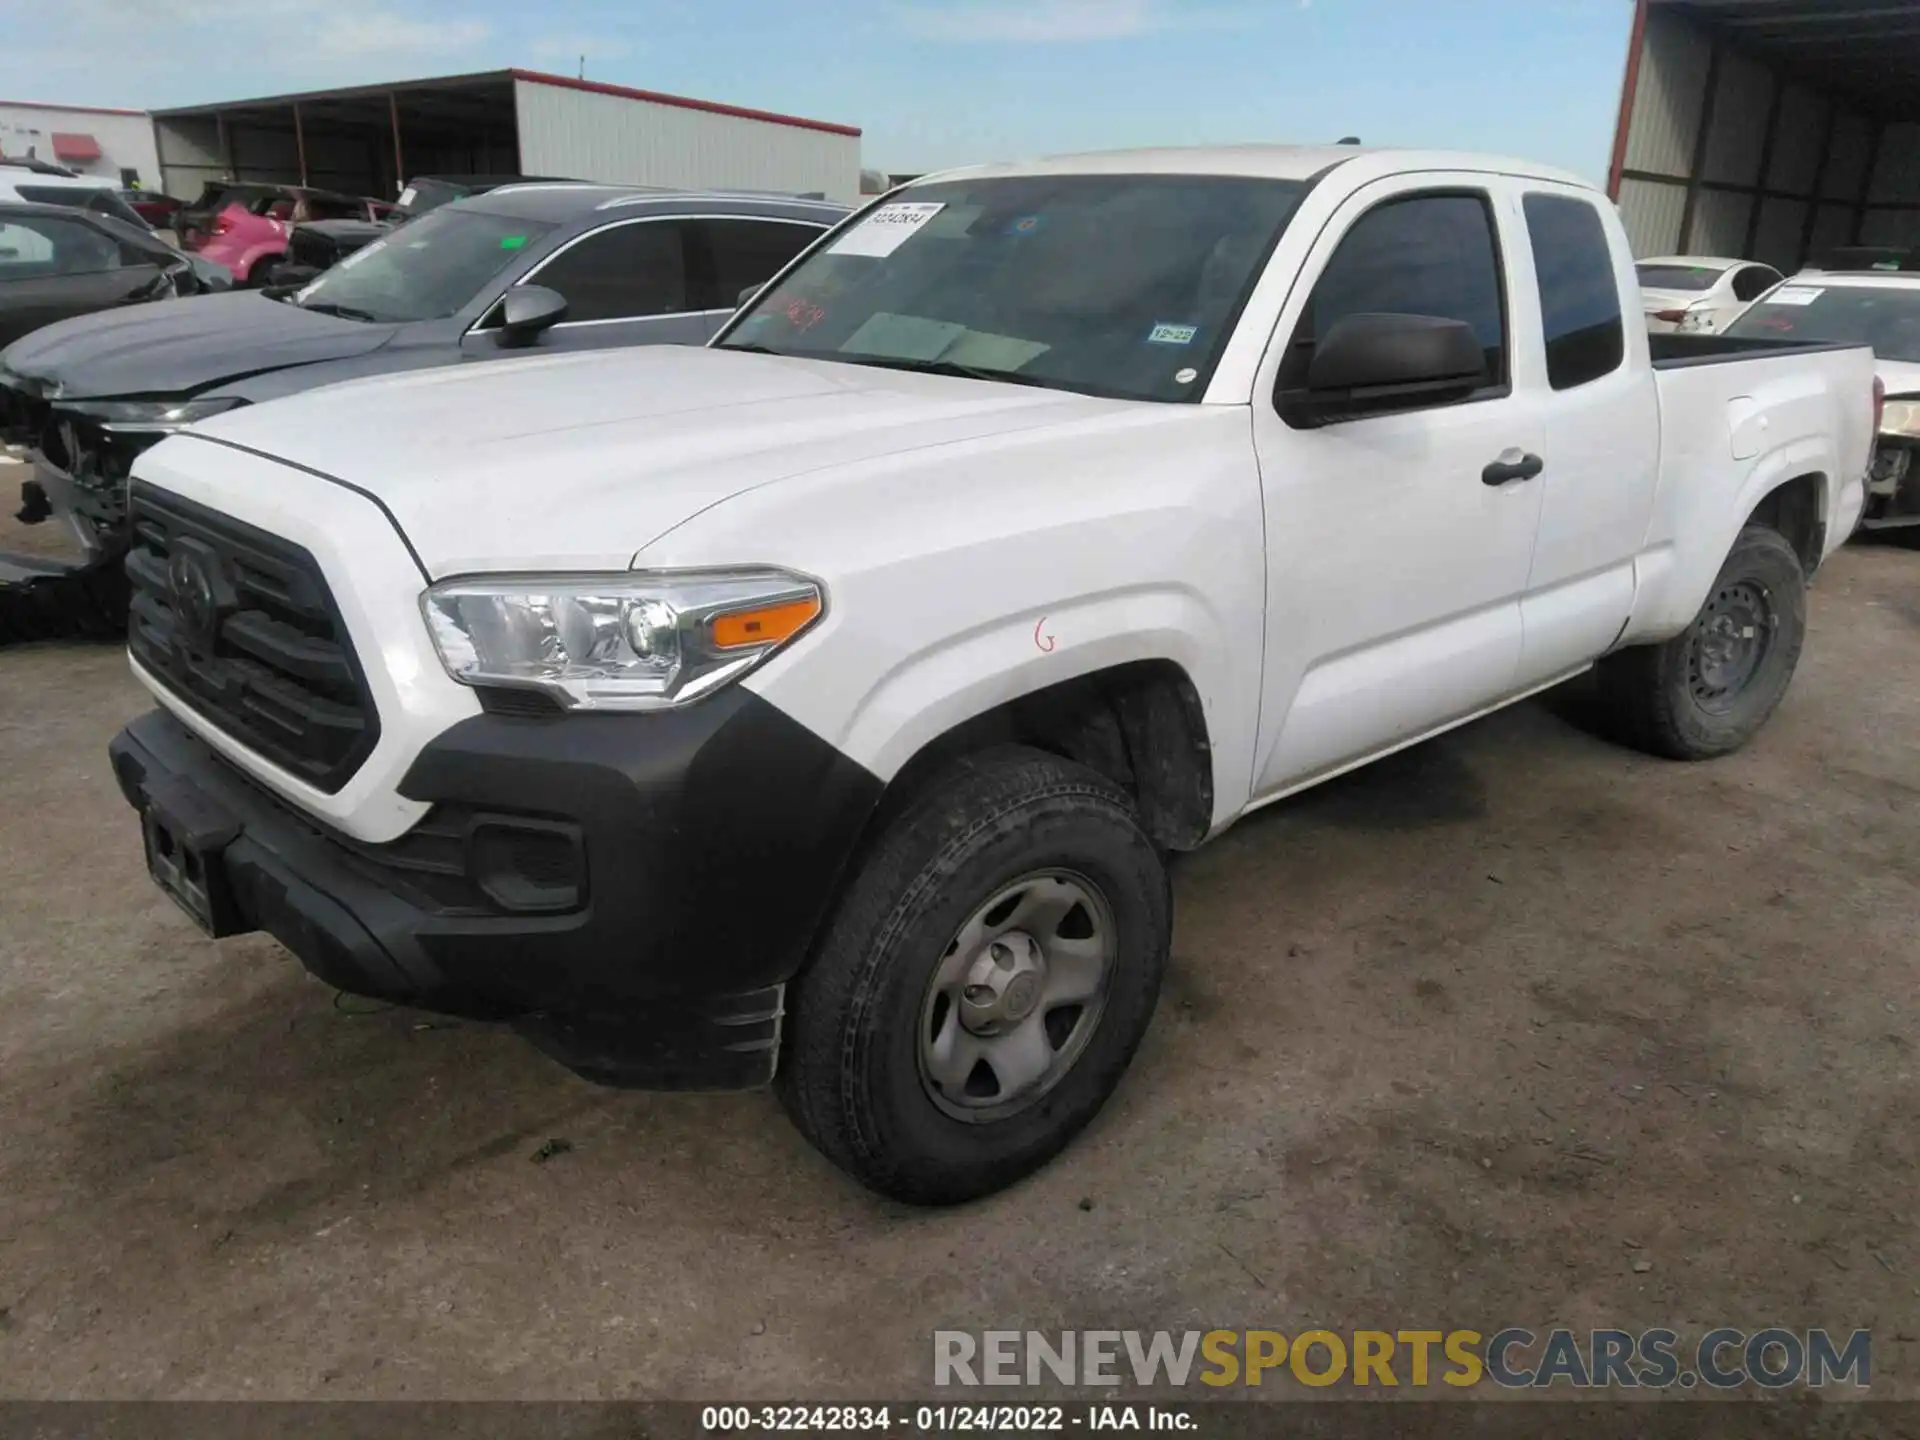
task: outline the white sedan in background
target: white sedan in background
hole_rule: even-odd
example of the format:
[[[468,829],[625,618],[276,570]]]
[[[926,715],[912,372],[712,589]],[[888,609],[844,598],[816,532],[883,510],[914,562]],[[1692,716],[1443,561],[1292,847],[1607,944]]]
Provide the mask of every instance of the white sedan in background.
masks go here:
[[[1781,282],[1784,276],[1769,266],[1729,258],[1681,256],[1643,259],[1636,266],[1648,328],[1653,332],[1719,333],[1760,295]]]

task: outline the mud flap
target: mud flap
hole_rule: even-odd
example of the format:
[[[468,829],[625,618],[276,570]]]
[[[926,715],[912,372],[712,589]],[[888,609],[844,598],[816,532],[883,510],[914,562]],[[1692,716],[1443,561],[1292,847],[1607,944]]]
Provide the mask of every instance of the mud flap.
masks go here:
[[[123,640],[127,626],[128,584],[121,554],[105,555],[77,563],[54,561],[27,555],[0,553],[0,648],[38,641],[75,638],[109,640]]]

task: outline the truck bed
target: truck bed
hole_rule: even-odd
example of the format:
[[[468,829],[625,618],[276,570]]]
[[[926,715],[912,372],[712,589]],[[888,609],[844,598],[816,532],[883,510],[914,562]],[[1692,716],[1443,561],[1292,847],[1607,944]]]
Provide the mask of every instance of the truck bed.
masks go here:
[[[1862,348],[1847,342],[1798,341],[1757,337],[1737,337],[1718,334],[1694,334],[1675,332],[1649,334],[1650,352],[1654,369],[1665,370],[1774,357],[1797,357]]]

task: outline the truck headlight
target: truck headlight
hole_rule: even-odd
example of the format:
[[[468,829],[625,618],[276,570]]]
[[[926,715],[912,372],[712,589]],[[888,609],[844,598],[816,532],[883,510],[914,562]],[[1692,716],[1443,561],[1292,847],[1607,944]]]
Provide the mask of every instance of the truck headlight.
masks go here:
[[[194,399],[89,401],[63,404],[59,409],[94,420],[108,433],[166,434],[248,403],[240,397],[203,397]]]
[[[1880,427],[1880,434],[1920,439],[1920,398],[1888,399],[1884,404]]]
[[[541,690],[567,709],[636,711],[686,704],[740,677],[813,624],[825,611],[825,594],[818,582],[780,570],[756,569],[724,572],[630,572],[617,575],[479,578],[444,582],[425,591],[421,605],[433,642],[450,676],[463,684]]]

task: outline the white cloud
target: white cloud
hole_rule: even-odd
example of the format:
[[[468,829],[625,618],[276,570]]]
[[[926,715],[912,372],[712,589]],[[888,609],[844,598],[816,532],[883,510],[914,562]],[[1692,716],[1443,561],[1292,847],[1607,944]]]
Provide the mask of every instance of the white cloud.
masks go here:
[[[900,23],[911,33],[928,39],[973,43],[1051,44],[1134,38],[1166,30],[1231,27],[1248,21],[1248,12],[1197,8],[1170,0],[1019,0],[963,0],[959,3],[907,5],[898,11]]]
[[[537,37],[528,48],[533,56],[549,63],[566,62],[568,69],[584,55],[589,63],[618,59],[631,53],[629,44],[617,39],[584,35],[559,34]]]
[[[418,20],[376,8],[314,3],[310,15],[301,19],[310,21],[312,41],[322,50],[333,55],[367,55],[387,53],[427,54],[462,50],[483,42],[493,34],[491,24],[476,20],[441,22]]]
[[[161,106],[400,78],[441,69],[471,68],[498,37],[494,26],[467,7],[440,0],[128,0],[64,0],[35,18],[37,53],[30,57],[0,49],[0,91],[82,103]]]

